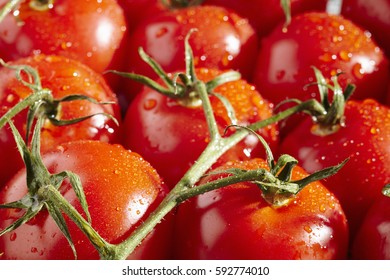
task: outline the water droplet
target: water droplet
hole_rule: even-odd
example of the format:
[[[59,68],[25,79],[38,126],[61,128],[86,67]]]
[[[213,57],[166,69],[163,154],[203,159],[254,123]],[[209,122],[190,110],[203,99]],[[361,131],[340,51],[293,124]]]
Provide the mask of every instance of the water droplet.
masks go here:
[[[311,233],[312,232],[312,228],[310,226],[306,225],[305,227],[304,225],[304,229],[307,233]]]
[[[339,56],[343,61],[350,61],[351,57],[352,57],[352,53],[348,52],[344,50],[345,51],[340,51]]]
[[[362,65],[359,63],[357,63],[353,66],[352,71],[353,74],[356,78],[361,79],[362,79],[364,74],[364,71]]]
[[[155,37],[158,38],[159,38],[168,33],[168,31],[169,31],[167,27],[162,27],[156,32]]]
[[[379,129],[374,127],[373,126],[370,130],[370,133],[374,135],[378,133],[379,131]]]
[[[286,72],[285,70],[280,70],[278,71],[277,71],[276,75],[276,79],[279,81],[283,80],[284,76],[285,78]]]
[[[145,99],[144,105],[144,109],[146,110],[150,110],[154,108],[155,108],[156,104],[157,106],[157,101],[154,99],[147,99],[146,101]]]
[[[230,61],[234,60],[233,59],[233,57],[230,53],[226,53],[222,58],[222,65],[225,66],[229,65]]]
[[[324,213],[326,210],[326,205],[322,205],[324,204],[320,205],[320,208],[319,209],[321,213]]]
[[[332,59],[332,54],[328,53],[325,53],[319,57],[320,60],[324,62],[330,62]]]
[[[10,236],[10,241],[15,241],[17,237],[17,234],[14,232],[12,232]]]
[[[9,94],[6,99],[6,100],[8,103],[12,103],[15,99],[15,96],[13,94]]]

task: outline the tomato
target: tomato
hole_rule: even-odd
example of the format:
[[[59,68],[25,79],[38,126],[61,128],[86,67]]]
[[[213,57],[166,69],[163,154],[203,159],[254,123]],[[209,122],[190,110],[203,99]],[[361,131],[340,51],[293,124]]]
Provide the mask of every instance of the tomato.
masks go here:
[[[353,243],[352,254],[352,258],[357,259],[371,260],[373,259],[390,260],[390,245],[389,241],[390,237],[390,197],[382,196],[373,203],[364,219],[355,239]]]
[[[55,0],[53,4],[49,4],[45,1],[34,0],[22,2],[16,12],[7,16],[0,25],[0,49],[1,57],[7,61],[17,59],[35,54],[52,54],[65,56],[82,62],[98,72],[102,72],[108,68],[113,69],[118,69],[121,62],[121,52],[120,47],[126,32],[126,23],[122,9],[115,0],[93,1],[85,0],[77,1],[77,5],[71,1],[63,0]],[[8,1],[0,0],[0,7]]]
[[[127,25],[131,30],[137,26],[139,22],[143,20],[145,17],[152,16],[152,14],[160,12],[166,9],[162,3],[162,1],[156,0],[118,0],[118,2],[123,8],[127,21]]]
[[[189,41],[194,53],[196,67],[227,69],[234,69],[240,71],[243,76],[247,78],[251,75],[258,46],[257,38],[253,29],[247,21],[236,14],[221,7],[205,6],[193,7],[159,13],[147,18],[139,24],[132,34],[127,51],[126,62],[126,71],[152,77],[156,75],[147,64],[142,61],[138,54],[138,48],[142,47],[146,53],[155,59],[167,73],[184,69],[184,41],[185,37],[191,29],[196,28],[198,32],[193,33]],[[132,96],[142,89],[138,83],[129,82],[124,90],[127,95]]]
[[[292,22],[287,29],[277,28],[268,36],[264,40],[259,52],[254,78],[254,82],[258,89],[267,99],[276,104],[288,98],[297,98],[303,100],[319,97],[316,87],[305,87],[309,84],[315,82],[312,67],[319,68],[326,78],[339,74],[339,81],[343,89],[349,83],[356,84],[356,89],[352,98],[357,99],[373,98],[384,102],[388,83],[389,73],[389,64],[381,49],[375,44],[369,33],[361,29],[350,21],[339,16],[313,12],[302,14],[292,18]]]
[[[126,114],[124,122],[124,146],[139,153],[155,167],[169,187],[173,187],[198,157],[205,148],[210,139],[209,133],[202,106],[198,105],[193,107],[185,106],[180,100],[172,99],[145,86],[143,91],[133,100]],[[217,87],[214,92],[224,96],[231,104],[235,112],[239,125],[246,125],[272,116],[272,105],[267,102],[253,86],[241,79],[236,81],[226,83]],[[234,158],[245,159],[264,152],[256,137],[251,134],[225,154],[219,161],[223,161]],[[222,102],[215,96],[210,97],[219,130],[222,135],[226,126],[232,123]],[[258,131],[269,143],[272,147],[276,148],[278,141],[278,130],[276,125],[270,125]],[[198,68],[196,74],[198,79],[205,82],[211,80],[223,72],[214,69]]]
[[[42,87],[50,89],[54,97],[58,99],[74,94],[82,94],[95,99],[100,102],[115,102],[111,104],[95,104],[84,100],[61,103],[56,115],[59,119],[68,120],[100,113],[110,114],[120,121],[120,114],[115,95],[108,86],[101,75],[95,72],[88,67],[76,61],[64,57],[39,55],[18,60],[10,63],[10,65],[28,65],[35,68],[40,76]],[[119,142],[119,127],[109,118],[101,114],[79,123],[62,127],[56,126],[47,120],[42,131],[41,148],[43,152],[63,142],[80,139],[91,139],[109,142]],[[0,117],[20,101],[31,94],[32,90],[17,80],[14,70],[3,67],[0,71]],[[23,166],[11,130],[4,126],[0,131],[0,158],[5,159],[0,161],[0,182],[1,186]],[[14,123],[20,132],[25,136],[27,109],[14,118]]]
[[[128,237],[131,233],[159,203],[165,195],[167,190],[156,171],[144,160],[137,154],[124,149],[122,146],[105,143],[98,141],[83,140],[74,142],[70,142],[57,146],[54,150],[43,155],[43,160],[49,171],[53,174],[67,170],[78,174],[82,183],[88,205],[93,227],[104,239],[111,243],[116,244]],[[42,210],[39,214],[30,221],[15,230],[0,237],[0,249],[3,253],[0,258],[5,259],[74,259],[73,253],[66,239],[46,210]],[[169,215],[166,220],[157,226],[129,258],[155,259],[168,258],[170,248],[172,220]],[[68,227],[77,252],[78,259],[98,259],[99,255],[87,238],[66,215]],[[26,174],[24,170],[18,172],[0,193],[0,199],[1,203],[9,202],[20,199],[26,194]],[[3,229],[22,215],[23,211],[11,209],[1,209],[0,214],[0,228]],[[81,213],[81,206],[73,191],[70,187],[68,181],[64,182],[60,189],[64,197]]]
[[[280,148],[280,153],[287,153],[298,159],[300,165],[310,173],[331,165],[336,164],[349,157],[349,162],[335,175],[326,179],[325,183],[328,189],[332,191],[340,201],[349,221],[352,236],[355,234],[366,212],[375,199],[381,195],[381,189],[390,179],[390,109],[374,100],[368,99],[363,101],[347,101],[345,108],[345,124],[339,127],[335,132],[322,135],[322,131],[308,119],[291,131],[282,142]]]
[[[347,256],[348,228],[346,218],[338,201],[320,182],[317,181],[308,185],[292,199],[288,205],[277,208],[271,206],[263,199],[259,187],[252,183],[245,182],[236,184],[200,195],[180,205],[176,216],[175,239],[175,258],[182,259],[342,259]],[[262,159],[255,159],[247,161],[228,163],[216,170],[222,171],[231,168],[237,168],[248,170],[267,168],[267,163]],[[299,167],[294,167],[292,180],[304,178],[308,174]],[[203,183],[222,175],[212,175],[202,180]]]
[[[203,3],[211,5],[217,5],[232,9],[241,16],[247,18],[258,33],[259,37],[263,37],[268,34],[279,24],[285,21],[285,15],[281,5],[280,0],[247,0],[243,1],[225,0],[207,0]],[[326,6],[326,0],[318,0],[314,1],[310,0],[291,0],[291,14],[294,15],[308,11],[324,11]]]
[[[343,0],[342,12],[341,10],[342,15],[371,32],[375,41],[383,48],[388,57],[390,56],[390,42],[388,38],[390,37],[390,21],[389,17],[390,11],[390,0],[379,0],[375,1],[369,0]]]

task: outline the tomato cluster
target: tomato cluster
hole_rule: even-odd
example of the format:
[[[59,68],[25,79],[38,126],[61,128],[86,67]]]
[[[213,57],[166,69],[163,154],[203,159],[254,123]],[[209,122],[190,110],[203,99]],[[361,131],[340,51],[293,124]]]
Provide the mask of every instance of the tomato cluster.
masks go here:
[[[328,13],[326,0],[174,1],[142,0],[88,0],[16,1],[0,0],[0,59],[0,255],[0,259],[91,259],[104,258],[161,259],[390,259],[389,198],[384,195],[390,182],[390,65],[389,27],[390,1],[345,0],[338,15]],[[127,249],[142,233],[145,237],[134,250]],[[330,177],[315,177],[319,170],[325,170]],[[149,224],[150,215],[155,222],[144,234],[143,227]],[[258,171],[255,179],[237,180]],[[230,180],[229,186],[206,188]],[[283,9],[283,3],[290,8],[289,12]]]

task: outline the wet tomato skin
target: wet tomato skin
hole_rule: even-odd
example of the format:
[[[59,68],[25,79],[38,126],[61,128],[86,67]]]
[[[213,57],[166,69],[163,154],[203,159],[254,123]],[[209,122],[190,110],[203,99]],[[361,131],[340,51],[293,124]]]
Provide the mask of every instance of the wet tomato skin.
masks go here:
[[[370,208],[361,225],[353,242],[352,253],[352,259],[371,260],[390,260],[390,246],[389,242],[390,236],[390,197],[382,196],[376,200]]]
[[[2,59],[9,61],[37,54],[45,54],[60,55],[78,60],[100,73],[107,69],[118,69],[122,55],[121,44],[125,41],[126,33],[126,23],[122,9],[115,0],[95,1],[84,0],[78,1],[76,5],[70,1],[62,0],[56,0],[51,7],[41,10],[31,7],[31,3],[42,5],[41,1],[22,1],[16,13],[11,14],[6,17],[0,26],[0,51]],[[0,7],[8,1],[0,0]]]
[[[247,18],[256,31],[260,38],[264,37],[268,34],[281,23],[285,22],[285,15],[280,4],[280,0],[246,0],[242,1],[228,0],[206,0],[203,4],[222,6],[233,10],[243,17]],[[314,1],[310,0],[291,0],[291,13],[294,15],[308,11],[324,11],[326,6],[326,0],[318,0]]]
[[[280,153],[287,153],[298,159],[300,165],[306,170],[311,173],[326,167],[337,164],[349,157],[349,160],[341,170],[335,175],[326,179],[324,183],[336,196],[340,201],[349,220],[351,235],[354,235],[370,205],[381,195],[381,189],[390,179],[390,109],[374,100],[368,99],[363,101],[349,100],[345,108],[345,125],[333,133],[325,135],[318,134],[319,130],[309,119],[299,125],[281,142]]]
[[[103,112],[111,115],[121,122],[121,118],[116,95],[111,90],[101,75],[77,61],[59,56],[40,55],[9,62],[10,65],[27,65],[36,69],[40,76],[40,80],[43,88],[50,89],[54,98],[59,99],[72,94],[80,94],[91,97],[100,102],[113,102],[110,104],[94,104],[88,101],[75,101],[62,103],[57,113],[57,119],[69,120]],[[63,142],[74,140],[85,139],[97,140],[105,142],[118,142],[120,138],[119,127],[110,119],[103,115],[97,115],[79,123],[60,127],[52,124],[48,121],[43,125],[41,144],[41,150],[44,152]],[[21,100],[32,94],[32,90],[17,80],[14,70],[3,67],[0,71],[0,116],[3,115]],[[0,161],[0,185],[2,185],[23,166],[11,131],[7,125],[0,130],[0,152],[1,158],[7,158],[7,161]],[[26,123],[27,109],[14,118],[14,124],[23,136],[26,132]]]
[[[59,146],[54,150],[43,155],[43,159],[50,172],[56,173],[68,170],[78,174],[82,182],[92,221],[92,225],[97,232],[110,243],[119,243],[131,233],[159,203],[168,192],[156,171],[143,159],[138,154],[128,151],[121,146],[90,140],[72,141]],[[5,259],[74,259],[73,253],[67,241],[47,211],[43,210],[32,220],[15,230],[0,237],[0,249],[3,253],[0,258]],[[172,224],[172,217],[168,215],[164,222],[157,226],[142,244],[128,259],[169,259]],[[65,216],[77,253],[78,259],[98,259],[99,255],[87,238],[67,216]],[[20,170],[0,193],[1,204],[19,199],[26,193],[25,170]],[[9,209],[0,211],[0,228],[2,229],[20,216],[23,212]],[[64,183],[61,189],[63,196],[82,214],[81,206],[68,184]]]
[[[254,63],[254,58],[257,54],[258,42],[255,32],[247,20],[228,10],[221,7],[207,6],[199,6],[169,11],[164,11],[148,17],[137,26],[132,34],[127,51],[126,64],[126,71],[153,77],[157,75],[140,59],[137,48],[142,47],[146,53],[155,59],[167,73],[184,69],[184,39],[191,29],[198,29],[191,36],[189,41],[194,53],[194,63],[196,67],[227,69],[232,69],[240,71],[244,78],[249,79],[253,71]],[[137,83],[129,82],[124,89],[131,96],[142,89]]]
[[[390,37],[390,22],[389,18],[390,10],[390,1],[388,0],[370,1],[372,0],[344,0],[342,7],[341,14],[355,23],[371,32],[375,41],[383,48],[388,57],[390,57],[390,43],[388,38]]]
[[[383,102],[385,98],[389,76],[389,63],[383,52],[372,39],[370,34],[343,17],[316,12],[311,12],[298,15],[292,18],[291,24],[285,29],[280,28],[276,29],[263,40],[259,53],[254,75],[254,83],[262,94],[272,102],[276,104],[288,98],[296,98],[303,100],[314,98],[319,99],[317,87],[306,87],[315,81],[312,65],[319,69],[326,78],[339,74],[339,81],[342,88],[351,83],[357,86],[352,98],[357,99],[373,98]]]
[[[130,105],[124,120],[124,146],[139,153],[155,167],[169,187],[173,187],[181,178],[206,147],[210,140],[210,136],[202,106],[198,105],[193,107],[184,106],[178,101],[161,94],[149,88],[145,87],[136,97]],[[232,105],[239,125],[246,125],[272,116],[272,104],[265,100],[253,86],[244,80],[240,79],[217,87],[214,92],[224,96]],[[224,162],[233,159],[247,159],[259,154],[264,156],[264,151],[255,135],[250,135],[228,151],[220,158],[219,162]],[[211,102],[219,131],[223,135],[225,128],[232,122],[228,115],[225,107],[217,97],[211,96]],[[276,149],[279,141],[277,125],[273,124],[258,131],[268,142],[271,147]],[[223,72],[219,70],[203,68],[198,68],[196,72],[197,78],[205,82],[211,80]],[[228,134],[234,131],[230,130]]]
[[[321,183],[316,182],[307,186],[286,206],[278,208],[271,207],[262,197],[260,189],[252,183],[242,183],[236,184],[200,195],[180,205],[176,216],[175,239],[175,258],[184,259],[274,259],[278,260],[293,259],[341,259],[346,258],[348,238],[348,227],[346,218],[338,201]],[[216,169],[220,171],[229,168],[239,168],[247,170],[266,168],[267,164],[263,159],[254,159],[244,162],[230,162]],[[293,172],[293,178],[298,179],[308,174],[297,166]],[[210,181],[217,178],[214,175],[205,178],[200,183]]]

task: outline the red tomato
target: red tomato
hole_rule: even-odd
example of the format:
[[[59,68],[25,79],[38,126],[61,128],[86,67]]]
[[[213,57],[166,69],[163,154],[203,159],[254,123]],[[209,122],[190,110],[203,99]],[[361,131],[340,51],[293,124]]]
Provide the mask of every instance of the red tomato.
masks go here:
[[[234,69],[240,71],[243,76],[247,78],[251,75],[257,50],[257,38],[253,29],[247,21],[236,14],[221,7],[205,6],[199,6],[171,11],[166,11],[147,18],[138,25],[131,37],[126,59],[127,71],[152,77],[156,76],[149,66],[142,61],[138,54],[138,48],[142,46],[146,53],[156,60],[166,72],[173,72],[184,68],[184,41],[185,37],[191,29],[196,28],[198,32],[193,33],[189,41],[194,53],[196,67],[228,69]],[[126,93],[131,96],[141,90],[141,86],[134,82],[129,82],[126,88]]]
[[[306,13],[294,17],[287,29],[277,28],[268,36],[264,40],[259,53],[255,73],[254,82],[261,93],[272,102],[276,104],[288,98],[297,98],[303,100],[311,98],[318,98],[319,94],[315,87],[304,87],[309,84],[315,82],[312,67],[317,67],[327,78],[342,73],[338,78],[342,89],[349,83],[355,84],[357,88],[353,95],[353,99],[373,98],[384,102],[389,78],[389,64],[387,59],[379,48],[373,41],[369,33],[364,31],[350,21],[338,16],[321,13]]]
[[[181,105],[180,101],[170,98],[146,87],[133,101],[127,112],[124,122],[124,146],[139,153],[155,167],[169,187],[173,187],[198,157],[205,148],[210,139],[202,106],[190,107]],[[239,124],[246,125],[272,116],[272,107],[255,89],[243,79],[227,83],[218,87],[213,91],[225,97],[233,107]],[[235,147],[231,149],[222,157],[221,161],[225,161],[233,158],[246,159],[263,152],[263,148],[260,148],[258,140],[255,136],[250,135]],[[222,134],[227,125],[232,124],[225,107],[217,97],[211,96],[211,101],[218,126]],[[258,132],[269,142],[272,148],[276,148],[278,140],[278,133],[276,125],[271,125]],[[198,79],[207,82],[223,72],[217,70],[201,68],[196,70]]]
[[[325,184],[338,198],[348,218],[352,235],[354,235],[368,209],[375,199],[381,195],[381,189],[390,179],[390,109],[373,100],[368,99],[364,101],[348,101],[345,108],[345,125],[340,127],[334,133],[321,135],[321,130],[309,120],[302,123],[287,135],[281,144],[280,153],[287,153],[298,159],[300,165],[310,173],[338,163],[350,156],[349,162],[335,175],[326,179]]]
[[[137,154],[124,149],[122,146],[109,144],[98,141],[87,141],[67,142],[43,156],[44,163],[52,174],[68,170],[78,174],[82,182],[92,221],[92,225],[99,234],[110,243],[119,243],[131,234],[131,233],[159,203],[166,194],[166,189],[155,170]],[[13,231],[0,237],[0,249],[3,253],[0,258],[5,259],[74,259],[73,253],[66,239],[45,209],[32,220]],[[169,257],[171,237],[171,220],[168,216],[165,221],[157,226],[154,230],[129,258],[160,259]],[[87,238],[68,217],[66,219],[79,259],[98,259],[99,255]],[[0,193],[0,199],[1,203],[9,202],[20,199],[26,194],[26,172],[22,169]],[[24,212],[11,209],[2,209],[0,213],[0,228],[3,229],[21,216]],[[81,206],[69,184],[65,182],[61,188],[64,197],[81,213]]]
[[[99,73],[109,68],[118,70],[120,61],[120,47],[126,32],[126,24],[122,9],[115,0],[94,1],[86,0],[77,1],[77,6],[73,1],[57,0],[52,4],[46,4],[50,1],[22,1],[17,11],[7,16],[0,25],[0,49],[1,57],[5,60],[13,60],[36,54],[52,54],[64,56],[81,61]],[[6,0],[0,0],[0,6],[5,5]],[[34,5],[42,8],[43,9],[34,8]]]
[[[162,3],[162,1],[156,0],[118,0],[118,2],[123,8],[127,22],[128,27],[132,30],[141,21],[146,17],[151,16],[155,13],[161,12],[166,9]]]
[[[374,1],[370,0],[344,0],[341,13],[347,18],[371,32],[375,41],[382,47],[387,55],[390,56],[390,40],[389,42],[390,34],[390,0],[378,0]]]
[[[82,94],[96,99],[101,102],[109,101],[116,103],[105,105],[92,103],[88,101],[75,101],[62,103],[56,115],[58,118],[67,120],[104,112],[113,116],[120,121],[120,115],[115,95],[107,85],[101,75],[96,73],[88,67],[76,61],[64,57],[39,55],[22,59],[9,63],[13,65],[28,65],[37,69],[43,88],[51,89],[54,98],[58,99],[73,94]],[[80,139],[90,139],[108,142],[115,142],[119,136],[118,127],[114,122],[104,115],[97,115],[91,118],[76,124],[63,127],[58,127],[47,121],[42,129],[42,151],[46,151],[63,142]],[[0,71],[0,116],[3,116],[6,112],[20,101],[31,94],[32,90],[17,80],[13,70],[3,67]],[[5,159],[0,161],[0,182],[1,186],[23,166],[11,130],[5,127],[0,130],[0,158]],[[26,131],[26,118],[27,110],[25,110],[14,118],[14,124],[24,136]]]
[[[390,198],[382,195],[378,200],[374,202],[364,219],[355,239],[353,243],[352,254],[352,258],[357,259],[371,260],[373,259],[390,260],[390,242],[389,244],[390,236]]]
[[[260,188],[252,183],[245,182],[233,185],[198,196],[179,206],[176,219],[175,238],[175,258],[182,259],[344,259],[347,253],[348,231],[346,218],[338,201],[320,182],[315,182],[308,185],[287,205],[279,208],[272,207],[262,198]],[[267,163],[261,159],[256,159],[248,161],[229,163],[218,169],[238,168],[246,170],[252,170],[260,168],[267,168]],[[308,174],[299,167],[295,167],[293,171],[293,180],[305,177]],[[210,181],[210,176],[200,182]],[[217,179],[215,174],[211,179]]]
[[[260,37],[263,37],[269,33],[279,24],[285,21],[285,15],[281,5],[280,0],[246,0],[242,1],[228,0],[207,0],[203,2],[210,5],[217,5],[232,9],[241,16],[247,18],[257,32]],[[294,15],[308,11],[324,11],[326,7],[326,0],[291,0],[291,14]]]

